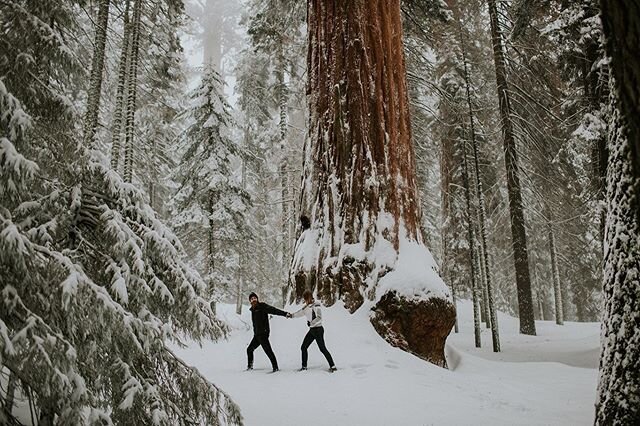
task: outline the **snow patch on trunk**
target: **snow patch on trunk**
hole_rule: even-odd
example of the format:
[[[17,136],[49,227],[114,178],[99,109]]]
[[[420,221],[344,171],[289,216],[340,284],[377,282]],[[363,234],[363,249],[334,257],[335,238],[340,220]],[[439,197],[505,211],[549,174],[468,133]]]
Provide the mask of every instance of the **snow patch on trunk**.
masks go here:
[[[371,264],[371,271],[365,281],[367,285],[365,298],[377,302],[387,293],[393,291],[408,300],[427,300],[435,297],[452,302],[451,292],[439,275],[437,265],[429,250],[420,239],[416,241],[407,237],[408,233],[402,219],[395,231],[396,219],[391,213],[382,211],[375,218],[375,235],[370,241],[370,250],[366,248],[366,233],[370,228],[368,215],[364,216],[358,241],[350,244],[343,242],[344,236],[342,232],[334,232],[335,238],[333,244],[339,247],[337,256],[326,256],[322,265],[319,264],[322,253],[330,253],[332,240],[328,237],[329,230],[313,227],[304,231],[300,236],[296,245],[291,271],[292,277],[301,270],[307,272],[319,267],[325,270],[330,267],[334,275],[345,264],[358,262]],[[394,247],[393,239],[396,232],[398,233],[398,249]]]

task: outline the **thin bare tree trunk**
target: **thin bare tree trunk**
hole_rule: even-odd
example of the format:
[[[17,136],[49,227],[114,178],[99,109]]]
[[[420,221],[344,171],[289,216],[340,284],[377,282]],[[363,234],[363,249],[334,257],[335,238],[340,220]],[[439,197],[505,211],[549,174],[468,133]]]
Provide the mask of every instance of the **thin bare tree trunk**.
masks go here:
[[[464,74],[467,105],[469,115],[471,140],[473,151],[476,196],[478,204],[479,234],[481,246],[480,250],[484,284],[483,289],[487,313],[487,328],[491,327],[492,333],[492,346],[494,352],[499,352],[500,348],[499,329],[493,295],[491,267],[490,269],[487,243],[486,216],[484,193],[479,165],[478,144],[475,128],[475,116],[473,112],[473,107],[471,99],[471,87],[466,50],[466,39],[463,32],[462,23],[458,17],[459,34],[463,57]]]
[[[239,261],[240,271],[237,289],[236,306],[236,312],[239,316],[242,312],[242,294],[244,286],[244,282],[246,275],[247,271],[245,270],[246,264],[246,257],[245,249],[246,245],[240,249],[239,257]],[[242,189],[245,190],[246,188],[246,159],[242,158],[242,170],[241,177]],[[245,141],[248,134],[248,130],[245,130]]]
[[[222,67],[223,40],[224,10],[224,2],[220,0],[206,0],[203,12],[203,23],[204,33],[202,37],[203,47],[203,61],[205,65],[211,65],[224,79]]]
[[[487,0],[490,18],[498,96],[504,141],[505,160],[509,201],[517,291],[519,311],[520,334],[536,335],[536,330],[534,316],[525,222],[524,218],[517,150],[511,117],[511,111],[502,37],[499,25],[498,14],[495,0]]]
[[[279,99],[278,98],[279,110],[279,140],[282,157],[279,169],[281,182],[281,244],[281,269],[283,272],[283,279],[281,285],[282,305],[285,306],[288,290],[288,277],[289,273],[288,268],[291,256],[289,240],[293,237],[289,233],[289,222],[291,221],[290,206],[290,200],[288,176],[287,141],[287,96],[285,84],[285,65],[282,45],[277,54],[277,62],[276,77]]]
[[[125,146],[124,175],[123,177],[126,182],[131,182],[133,173],[133,154],[134,134],[137,88],[137,73],[139,58],[139,42],[141,22],[142,0],[136,0],[134,6],[131,40],[130,57],[129,64],[126,114],[125,129]]]
[[[478,265],[478,261],[475,248],[475,235],[474,216],[472,211],[469,179],[467,163],[466,141],[462,140],[463,149],[462,160],[463,166],[463,170],[462,174],[465,193],[466,210],[468,234],[469,246],[469,257],[471,269],[472,291],[474,322],[475,347],[481,347],[481,331],[480,322],[481,324],[480,311],[479,294],[481,291],[478,284],[479,276],[477,269]]]
[[[482,297],[483,303],[482,307],[484,311],[484,320],[486,328],[489,329],[491,328],[491,315],[490,310],[488,293],[487,286],[487,274],[485,262],[485,255],[482,244],[482,234],[483,230],[481,226],[479,226],[478,235],[478,250],[480,262],[479,270],[481,275]],[[478,224],[481,221],[479,212],[477,214]],[[478,207],[478,212],[480,209]]]
[[[216,313],[215,286],[215,280],[214,276],[215,270],[215,247],[214,228],[215,224],[212,216],[214,207],[214,195],[210,193],[208,201],[208,207],[207,211],[208,215],[208,226],[209,224],[207,243],[207,270],[209,290],[212,297],[211,307],[214,313]]]
[[[456,312],[458,308],[457,305],[457,294],[456,296],[455,286],[451,285],[450,285],[452,296],[453,303],[456,308]],[[454,327],[454,331],[455,333],[459,333],[459,326],[458,317],[456,314],[456,317]]]
[[[124,23],[124,31],[120,57],[120,62],[118,68],[118,81],[116,94],[115,107],[111,132],[112,143],[110,164],[113,170],[118,171],[119,169],[122,138],[123,117],[125,114],[125,103],[129,62],[129,58],[131,25],[129,21],[130,9],[131,0],[125,0]]]
[[[109,16],[110,0],[101,0],[99,4],[99,10],[95,30],[95,38],[89,91],[84,123],[84,136],[83,140],[84,146],[89,148],[93,146],[98,120],[101,90],[102,86],[105,54],[106,36]]]
[[[546,320],[544,311],[542,291],[541,290],[537,292],[538,307],[539,311],[540,319],[544,321],[545,320]]]
[[[548,226],[548,235],[553,279],[554,289],[554,300],[556,324],[563,325],[564,321],[563,307],[562,304],[562,288],[560,280],[557,259],[554,229],[550,218],[549,217]]]

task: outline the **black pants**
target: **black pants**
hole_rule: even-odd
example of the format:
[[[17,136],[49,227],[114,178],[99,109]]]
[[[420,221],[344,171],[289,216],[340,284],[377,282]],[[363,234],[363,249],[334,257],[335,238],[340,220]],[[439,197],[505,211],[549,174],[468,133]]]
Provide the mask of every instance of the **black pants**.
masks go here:
[[[252,368],[254,359],[253,354],[254,350],[259,346],[261,346],[271,362],[272,366],[274,369],[278,368],[277,360],[269,342],[269,334],[259,334],[255,335],[247,348],[248,366]]]
[[[320,327],[314,327],[310,328],[308,332],[304,338],[301,348],[302,354],[302,366],[305,367],[307,366],[308,355],[307,348],[312,344],[314,340],[316,341],[320,350],[328,361],[330,367],[335,366],[331,355],[327,349],[324,340],[324,329],[321,325]]]

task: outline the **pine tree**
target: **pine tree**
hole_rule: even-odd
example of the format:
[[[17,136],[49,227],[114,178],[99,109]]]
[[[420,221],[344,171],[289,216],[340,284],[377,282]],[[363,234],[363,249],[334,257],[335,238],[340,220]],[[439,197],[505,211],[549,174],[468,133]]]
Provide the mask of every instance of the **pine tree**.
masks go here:
[[[204,70],[201,82],[191,95],[192,105],[187,113],[192,122],[185,132],[184,149],[178,172],[179,189],[176,195],[179,212],[176,223],[190,239],[196,253],[205,249],[200,264],[209,285],[209,293],[215,301],[221,297],[224,291],[230,292],[231,285],[237,277],[239,250],[246,243],[248,231],[245,216],[250,206],[248,195],[233,172],[233,162],[240,162],[244,155],[235,141],[231,139],[228,132],[231,119],[228,106],[221,93],[222,84],[218,74],[209,67]]]
[[[480,308],[479,300],[481,291],[480,286],[478,282],[480,277],[477,268],[479,266],[478,257],[476,253],[474,215],[471,205],[471,195],[466,152],[466,142],[463,140],[463,151],[462,155],[463,171],[463,181],[465,197],[467,217],[468,239],[470,243],[469,250],[469,257],[471,268],[471,274],[472,296],[474,316],[474,327],[475,347],[481,348]]]
[[[606,62],[601,59],[601,31],[593,1],[575,3],[553,2],[547,4],[521,1],[515,4],[511,15],[515,22],[506,30],[513,33],[505,45],[511,58],[508,65],[510,79],[514,129],[521,141],[519,150],[523,180],[523,200],[530,231],[530,254],[545,265],[537,270],[541,294],[552,292],[550,284],[560,281],[559,295],[570,293],[559,300],[564,315],[572,316],[573,307],[567,303],[572,300],[578,321],[595,320],[598,316],[601,275],[595,265],[601,262],[601,249],[598,236],[603,208],[601,182],[606,154],[603,149],[606,114],[603,109],[601,81],[606,81]],[[550,253],[548,225],[553,226],[554,254]],[[563,278],[554,279],[554,267]],[[573,260],[559,265],[566,257]],[[549,303],[545,300],[543,304],[546,310]],[[550,52],[542,56],[538,52]]]
[[[562,302],[562,286],[560,280],[558,269],[558,264],[556,248],[554,228],[551,220],[549,220],[548,227],[548,231],[549,249],[551,260],[554,295],[554,303],[556,324],[563,325],[564,321],[564,318]]]
[[[154,35],[141,40],[143,66],[139,81],[139,90],[136,132],[138,139],[134,152],[134,164],[140,186],[146,191],[151,206],[163,217],[167,217],[170,209],[170,199],[177,185],[172,179],[172,172],[177,166],[175,142],[186,125],[180,114],[185,105],[184,92],[186,84],[183,50],[180,40],[179,32],[184,29],[184,5],[179,1],[169,3],[166,8],[159,4],[148,10],[147,16],[150,33]]]
[[[450,48],[453,38],[451,34],[443,30],[443,40],[437,44],[438,52],[442,52],[436,64],[436,74],[442,98],[438,102],[439,119],[432,127],[440,145],[440,172],[442,221],[441,228],[442,252],[441,263],[443,276],[450,287],[455,290],[459,298],[469,294],[473,297],[476,292],[476,287],[473,283],[476,278],[471,267],[475,261],[475,257],[468,255],[472,244],[468,238],[467,209],[465,203],[465,192],[463,166],[463,146],[466,136],[464,129],[463,94],[462,68],[459,59],[459,50]]]
[[[456,285],[448,280],[441,254],[444,241],[441,237],[441,227],[440,206],[441,202],[439,168],[440,152],[432,148],[438,142],[434,127],[437,122],[434,118],[432,109],[433,95],[433,82],[437,74],[437,65],[431,62],[430,52],[447,43],[443,40],[447,35],[443,29],[450,18],[446,5],[437,1],[401,1],[403,17],[404,33],[403,39],[406,61],[413,142],[416,155],[416,171],[422,206],[425,241],[441,266],[443,279],[450,287],[455,299]],[[439,62],[441,55],[437,55]]]
[[[97,154],[81,144],[82,128],[73,124],[81,122],[67,96],[77,94],[74,77],[82,68],[73,61],[83,49],[81,38],[68,45],[63,36],[78,29],[73,2],[59,2],[53,7],[32,2],[1,2],[0,21],[4,27],[0,43],[12,47],[1,51],[4,80],[0,80],[0,219],[0,274],[3,278],[0,303],[0,362],[20,383],[20,393],[30,388],[29,397],[39,413],[39,424],[131,423],[142,424],[241,424],[238,408],[225,394],[176,357],[167,344],[180,344],[184,336],[195,340],[220,338],[227,328],[214,317],[204,297],[205,285],[197,273],[186,264],[179,240],[157,218],[140,191],[122,181]],[[13,73],[30,54],[39,60],[22,64],[32,73]]]
[[[523,209],[516,142],[514,135],[511,112],[502,37],[495,0],[487,0],[489,9],[492,37],[498,95],[504,142],[505,159],[513,241],[513,253],[516,271],[516,283],[518,291],[518,299],[520,326],[520,333],[525,334],[535,335],[536,331],[534,317],[527,245],[526,229]]]
[[[248,215],[255,218],[250,225],[252,240],[247,249],[251,254],[252,261],[245,264],[245,279],[251,281],[266,299],[281,304],[289,291],[288,273],[299,213],[297,208],[299,176],[300,170],[298,165],[305,133],[305,105],[306,99],[304,81],[306,51],[304,27],[305,9],[304,3],[290,0],[250,1],[242,21],[250,38],[250,46],[241,52],[236,70],[237,80],[236,88],[240,96],[239,103],[242,114],[239,119],[244,133],[244,150],[252,154],[245,161],[247,190],[256,202]],[[273,250],[273,237],[279,238],[278,251]]]

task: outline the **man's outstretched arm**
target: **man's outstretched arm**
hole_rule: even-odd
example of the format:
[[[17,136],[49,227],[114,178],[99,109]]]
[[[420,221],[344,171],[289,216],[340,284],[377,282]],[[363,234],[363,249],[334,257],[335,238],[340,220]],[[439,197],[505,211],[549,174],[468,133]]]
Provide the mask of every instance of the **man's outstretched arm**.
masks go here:
[[[267,304],[265,304],[265,308],[267,312],[268,313],[274,315],[283,316],[287,316],[289,313],[285,311],[279,309]]]

